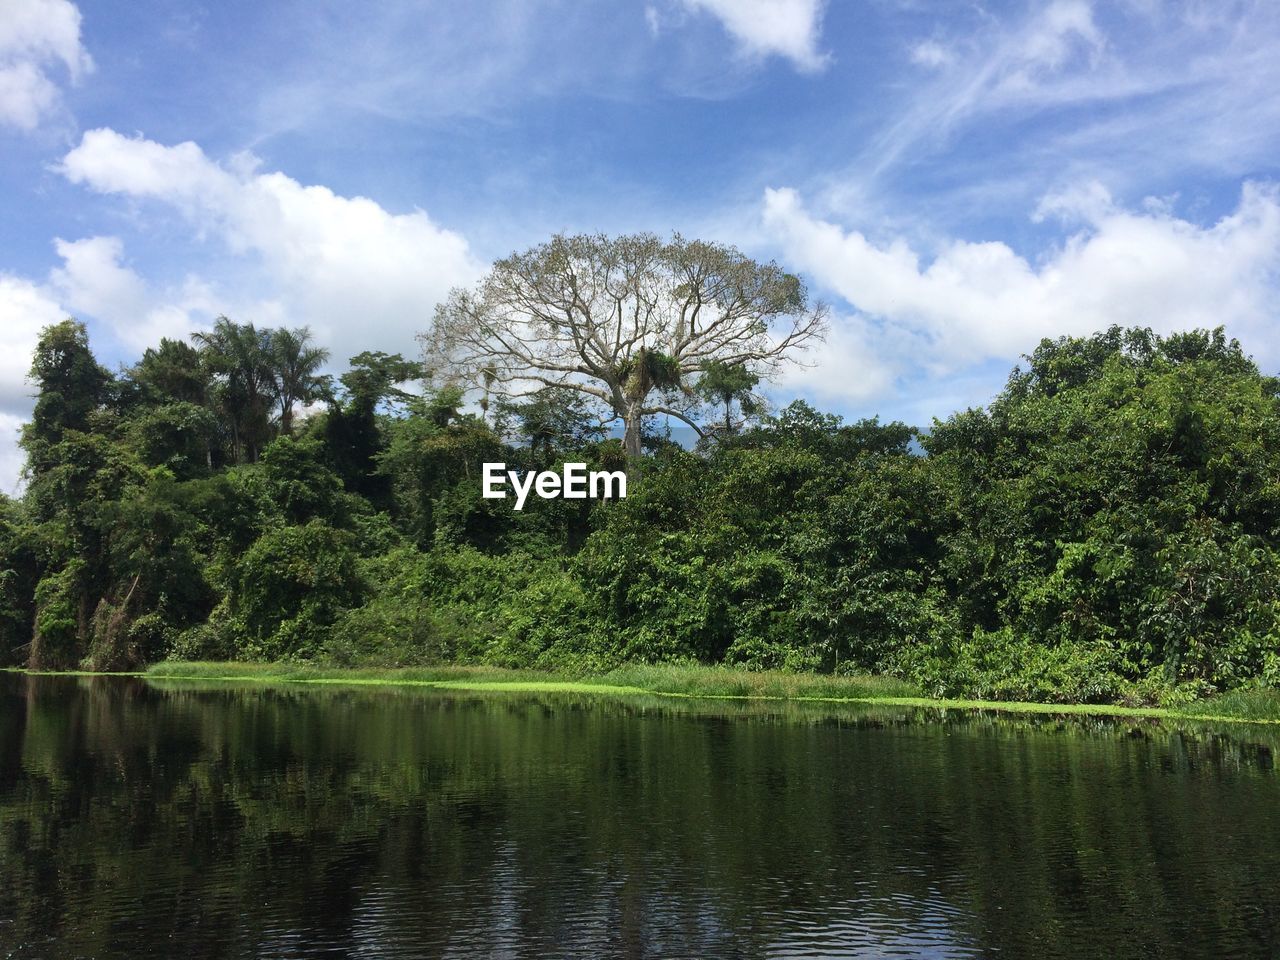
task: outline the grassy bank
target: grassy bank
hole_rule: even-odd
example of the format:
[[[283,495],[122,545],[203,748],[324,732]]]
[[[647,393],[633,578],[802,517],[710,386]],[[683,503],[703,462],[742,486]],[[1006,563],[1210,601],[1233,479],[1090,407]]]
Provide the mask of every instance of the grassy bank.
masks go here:
[[[1178,708],[1135,707],[1095,704],[1055,704],[928,698],[902,680],[872,676],[836,676],[747,671],[725,667],[628,665],[600,675],[577,676],[486,667],[454,666],[389,669],[348,669],[286,664],[169,662],[156,664],[140,676],[158,680],[209,680],[358,685],[421,685],[447,689],[528,692],[573,692],[618,695],[651,695],[672,697],[874,704],[895,706],[994,711],[1023,714],[1120,716],[1206,721],[1280,724],[1280,692],[1272,690],[1236,691]]]
[[[648,694],[705,698],[904,702],[919,698],[919,691],[910,684],[890,678],[867,676],[838,677],[810,674],[748,671],[723,667],[631,665],[602,674],[582,675],[478,666],[444,666],[388,669],[380,668],[334,668],[306,665],[223,662],[167,662],[154,665],[142,675],[152,679],[206,679],[366,685],[426,685],[450,689],[487,689],[539,692],[565,691],[622,694]]]

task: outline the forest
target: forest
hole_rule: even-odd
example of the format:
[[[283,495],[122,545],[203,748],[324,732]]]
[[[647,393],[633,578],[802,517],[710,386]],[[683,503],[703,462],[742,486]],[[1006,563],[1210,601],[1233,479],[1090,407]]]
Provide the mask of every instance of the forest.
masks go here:
[[[371,351],[354,356],[335,379],[307,329],[263,329],[224,318],[188,342],[165,339],[116,373],[97,362],[84,325],[72,319],[44,329],[30,369],[35,410],[21,437],[28,464],[22,496],[0,500],[0,657],[9,665],[118,671],[167,659],[277,661],[353,666],[480,664],[589,674],[625,664],[720,663],[752,669],[897,676],[931,695],[1073,703],[1172,704],[1238,688],[1280,687],[1280,389],[1221,328],[1162,336],[1138,327],[1042,341],[989,404],[920,427],[871,419],[849,422],[799,401],[769,409],[751,365],[710,359],[696,375],[668,369],[656,350],[629,363],[649,394],[681,399],[680,418],[697,426],[697,445],[675,443],[660,410],[633,406],[625,438],[606,425],[591,397],[558,382],[518,395],[442,379],[420,360]],[[523,510],[481,495],[482,464],[501,460],[514,470],[552,470],[569,461],[630,473],[628,497],[610,501],[529,498]]]
[[[963,411],[923,432],[900,423],[842,422],[799,401],[747,425],[733,421],[691,451],[647,432],[643,479],[624,501],[530,499],[524,511],[480,496],[481,463],[494,459],[535,470],[574,460],[614,469],[624,462],[620,442],[554,389],[485,414],[465,412],[460,389],[411,393],[400,388],[416,368],[399,356],[360,354],[335,385],[324,382],[305,334],[223,322],[197,346],[167,339],[115,376],[95,362],[83,325],[70,320],[45,331],[31,372],[38,404],[22,439],[30,461],[25,495],[2,503],[0,624],[8,663],[117,670],[165,658],[311,660],[341,664],[479,663],[592,670],[626,662],[702,662],[816,671],[875,671],[907,678],[938,694],[1091,702],[1280,683],[1280,388],[1217,330],[1162,338],[1140,329],[1043,342],[987,408]],[[289,406],[324,396],[318,412],[299,420]]]

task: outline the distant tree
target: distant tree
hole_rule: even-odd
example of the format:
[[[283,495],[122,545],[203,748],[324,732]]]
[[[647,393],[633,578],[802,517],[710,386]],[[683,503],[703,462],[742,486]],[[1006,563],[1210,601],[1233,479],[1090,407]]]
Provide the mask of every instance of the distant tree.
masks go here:
[[[810,307],[803,282],[772,263],[760,264],[727,245],[642,234],[631,236],[562,236],[499,261],[474,290],[455,290],[437,309],[431,329],[422,335],[428,370],[509,396],[519,396],[547,386],[573,390],[598,403],[624,424],[624,446],[631,459],[641,455],[641,425],[646,416],[666,414],[698,427],[690,409],[694,399],[689,381],[717,361],[766,377],[825,331],[826,308]]]
[[[981,630],[974,650],[1005,651],[1008,663],[993,658],[987,683],[1015,683],[999,679],[1031,655],[1059,664],[1066,697],[1079,699],[1112,697],[1115,679],[1154,678],[1226,688],[1280,666],[1276,654],[1280,625],[1280,485],[1280,383],[1262,373],[1221,329],[1161,337],[1146,328],[1112,329],[1095,335],[1042,341],[989,407],[957,413],[921,439],[944,493],[935,507],[951,518],[944,565],[957,614]],[[951,667],[942,672],[945,689],[975,689],[974,679]],[[1045,690],[1022,686],[1004,696],[1047,696]],[[1019,667],[1019,684],[1044,671]]]
[[[532,451],[540,452],[544,461],[549,463],[555,459],[557,451],[579,449],[602,438],[605,432],[598,416],[594,415],[586,398],[573,390],[548,387],[518,401],[504,400],[499,402],[497,421],[505,426],[507,420],[514,418],[516,429]]]
[[[157,404],[172,401],[204,405],[208,400],[211,372],[198,350],[185,342],[163,338],[158,347],[146,349],[141,360],[129,372],[130,377],[143,393],[146,401]]]
[[[116,407],[125,424],[125,435],[131,439],[143,462],[150,466],[166,465],[183,478],[212,470],[224,436],[223,424],[209,403],[213,373],[200,350],[182,341],[164,338],[158,346],[147,348],[139,362],[124,371],[120,380]]]
[[[35,589],[33,634],[27,663],[34,667],[64,667],[77,663],[90,629],[93,605],[105,582],[103,537],[99,525],[100,504],[117,496],[131,465],[127,456],[115,456],[107,427],[113,418],[105,407],[114,385],[112,378],[97,362],[90,349],[84,325],[71,319],[44,328],[38,341],[29,378],[37,390],[33,419],[24,427],[21,444],[28,457],[26,503],[33,524],[28,533],[35,546],[40,579]]]
[[[111,375],[97,363],[90,349],[85,325],[72,318],[44,328],[39,338],[28,378],[36,389],[36,402],[31,421],[23,428],[22,445],[28,457],[28,469],[34,474],[41,473],[52,465],[49,458],[52,450],[69,431],[88,431],[90,416],[106,401],[112,381]]]
[[[388,493],[387,478],[377,472],[375,459],[385,446],[383,431],[379,424],[379,410],[390,411],[407,403],[413,395],[398,386],[421,375],[420,365],[405,360],[401,354],[388,354],[378,351],[365,351],[349,360],[350,369],[339,378],[341,389],[332,399],[324,425],[324,436],[329,459],[341,477],[346,488],[381,503]]]
[[[706,366],[696,386],[697,392],[709,402],[722,406],[724,411],[723,432],[732,435],[750,417],[759,413],[763,403],[751,392],[759,384],[760,376],[741,364],[733,365],[714,360]],[[733,420],[732,409],[736,401],[742,417],[736,426]]]
[[[321,440],[314,438],[300,439],[282,435],[265,448],[260,459],[260,468],[265,486],[271,501],[289,523],[304,523],[317,518],[340,526],[345,519],[346,505],[339,476],[324,462]]]
[[[0,494],[0,665],[16,664],[28,647],[31,638],[34,613],[34,594],[38,576],[38,568],[33,531],[20,503]]]
[[[260,448],[270,439],[270,408],[275,388],[270,334],[265,330],[259,331],[251,324],[237,324],[224,316],[218,318],[212,330],[193,334],[193,339],[199,346],[216,378],[212,391],[214,400],[226,419],[230,434],[233,462],[256,462]]]
[[[330,388],[330,378],[319,373],[321,367],[328,361],[329,353],[326,349],[310,346],[311,334],[307,327],[293,329],[281,329],[270,331],[268,340],[272,380],[272,392],[279,407],[280,431],[287,436],[292,434],[294,407],[298,404],[309,404],[326,397]]]
[[[96,604],[85,659],[94,670],[130,669],[163,657],[166,632],[172,628],[185,628],[206,618],[217,599],[205,576],[203,553],[206,545],[192,501],[193,485],[180,483],[167,468],[157,468],[137,477],[124,496],[100,506],[107,565],[101,592]]]
[[[478,490],[483,462],[504,459],[504,449],[500,439],[478,416],[462,412],[463,393],[454,386],[410,399],[406,416],[387,422],[387,445],[377,458],[379,473],[389,479],[395,503],[395,511],[409,532],[424,545],[429,545],[438,534],[438,507],[454,488],[462,485],[467,491],[465,499],[473,506],[487,502],[480,499]]]
[[[220,435],[220,425],[215,414],[206,407],[186,401],[176,401],[135,412],[126,425],[125,432],[142,462],[148,466],[166,466],[181,480],[207,473],[212,467],[212,451]]]
[[[348,372],[341,375],[340,382],[347,394],[348,402],[352,409],[367,410],[370,416],[384,403],[406,401],[413,395],[400,389],[398,385],[417,378],[421,373],[421,368],[416,364],[406,360],[401,354],[389,354],[379,351],[365,351],[350,359]]]

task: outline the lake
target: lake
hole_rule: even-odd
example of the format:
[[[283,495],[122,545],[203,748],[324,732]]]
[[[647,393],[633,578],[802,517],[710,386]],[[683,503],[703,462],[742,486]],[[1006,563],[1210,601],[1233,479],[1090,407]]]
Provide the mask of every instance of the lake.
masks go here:
[[[922,709],[825,711],[815,707],[373,688],[157,683],[121,678],[0,676],[0,957],[998,957],[1280,957],[1280,779],[1273,767],[1275,728],[1174,729],[1143,721],[1020,719]]]

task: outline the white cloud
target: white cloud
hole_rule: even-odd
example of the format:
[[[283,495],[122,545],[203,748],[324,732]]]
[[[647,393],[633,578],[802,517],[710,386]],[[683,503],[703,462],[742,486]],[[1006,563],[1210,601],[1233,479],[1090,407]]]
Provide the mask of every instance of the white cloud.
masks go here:
[[[881,353],[872,343],[881,336],[865,316],[847,312],[832,316],[828,336],[819,349],[811,350],[797,356],[798,363],[784,365],[776,382],[779,394],[786,396],[802,395],[840,403],[863,403],[885,395],[890,390],[894,376],[901,366],[894,359]]]
[[[945,49],[926,38],[908,51],[916,63],[930,68],[945,52],[948,62],[904,82],[896,103],[891,92],[882,112],[887,122],[838,176],[827,200],[851,212],[895,189],[894,179],[934,168],[945,182],[958,185],[947,198],[935,191],[929,196],[934,218],[944,199],[956,201],[955,220],[982,215],[991,195],[1023,204],[1064,172],[1101,178],[1126,192],[1175,186],[1211,170],[1237,180],[1270,168],[1280,137],[1280,99],[1271,94],[1280,81],[1276,44],[1280,31],[1280,4],[1257,2],[1223,3],[1051,0],[1027,6],[1026,14],[1012,18],[979,4],[947,24]]]
[[[817,72],[829,64],[830,56],[818,49],[825,0],[681,0],[689,11],[708,13],[716,17],[737,42],[745,55],[752,57],[782,56],[790,60],[799,69],[806,72]]]
[[[200,281],[190,278],[181,290],[156,293],[135,271],[123,264],[123,245],[118,237],[98,236],[70,242],[59,239],[54,244],[65,265],[50,272],[50,286],[76,315],[90,317],[104,324],[119,342],[137,353],[165,338],[184,339],[200,325],[224,309]]]
[[[40,330],[47,325],[59,322],[67,315],[59,303],[43,288],[23,278],[0,273],[0,413],[19,413],[30,408],[31,391],[26,379]]]
[[[954,129],[975,116],[1000,111],[1037,109],[1050,103],[1117,97],[1129,91],[1132,85],[1109,74],[1103,82],[1081,84],[1078,77],[1091,74],[1098,68],[1107,40],[1094,21],[1090,0],[1053,0],[1013,27],[1002,27],[984,17],[982,28],[973,36],[945,47],[930,39],[911,49],[912,62],[933,68],[956,63],[957,68],[924,85],[868,149],[866,156],[875,176],[903,158],[919,156],[921,142],[944,140]]]
[[[1163,332],[1223,324],[1264,360],[1280,361],[1273,339],[1274,305],[1280,292],[1280,191],[1269,185],[1247,183],[1235,212],[1206,227],[1175,217],[1159,202],[1137,212],[1120,208],[1096,184],[1045,199],[1038,214],[1066,216],[1084,225],[1041,259],[1033,263],[1001,242],[946,242],[929,263],[901,239],[882,242],[810,215],[793,189],[766,191],[763,222],[789,261],[880,325],[883,353],[904,358],[935,376],[946,376],[992,359],[1012,360],[1046,337],[1093,332],[1113,324],[1150,326]],[[829,382],[841,382],[839,370],[823,374]],[[860,382],[866,372],[855,368],[849,378]]]
[[[21,472],[26,459],[18,444],[22,424],[26,421],[26,415],[17,415],[0,411],[0,493],[13,497],[21,493]]]
[[[453,285],[470,283],[482,272],[464,236],[436,225],[423,210],[395,215],[368,198],[339,196],[324,186],[305,186],[280,172],[259,173],[256,159],[243,154],[226,164],[216,163],[192,142],[170,146],[101,129],[90,131],[62,162],[63,175],[98,192],[158,201],[175,209],[203,234],[219,238],[231,252],[256,264],[260,271],[258,294],[260,314],[236,319],[311,326],[319,341],[332,349],[337,362],[364,349],[412,350],[413,335],[426,326],[435,305]],[[78,276],[116,304],[137,296],[137,286],[118,270],[120,250],[98,237],[93,247],[68,252],[83,255]],[[68,284],[76,280],[76,271],[69,262]]]
[[[644,11],[645,21],[651,36],[655,38],[661,35],[662,27],[661,16],[657,8],[651,5],[646,5]]]
[[[937,68],[949,64],[953,59],[953,53],[936,40],[927,40],[916,44],[910,49],[910,58],[912,62],[918,65],[930,68]]]
[[[1017,40],[1009,56],[1015,68],[1011,77],[1025,76],[1028,71],[1048,72],[1060,69],[1077,51],[1095,52],[1103,46],[1103,38],[1094,21],[1092,6],[1089,0],[1054,0]]]
[[[16,490],[23,457],[17,445],[19,427],[28,419],[33,405],[32,390],[26,379],[40,330],[47,325],[61,321],[67,315],[61,306],[41,287],[25,279],[0,273],[0,492],[12,495]]]
[[[1078,183],[1048,194],[1041,198],[1032,216],[1033,222],[1041,222],[1050,218],[1057,218],[1066,223],[1080,222],[1097,223],[1116,210],[1111,194],[1102,183],[1095,179],[1082,183]],[[1147,198],[1143,205],[1153,212],[1171,213],[1170,208],[1155,198]]]
[[[84,312],[96,318],[116,320],[143,313],[147,297],[146,285],[138,275],[120,264],[124,246],[118,238],[101,236],[71,242],[55,239],[55,248],[65,265],[52,271],[51,281],[74,311]]]
[[[77,7],[68,0],[5,0],[0,15],[0,123],[26,130],[33,129],[58,102],[59,90],[49,71],[60,63],[72,83],[93,69],[93,63],[80,41],[81,16]]]

